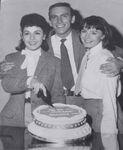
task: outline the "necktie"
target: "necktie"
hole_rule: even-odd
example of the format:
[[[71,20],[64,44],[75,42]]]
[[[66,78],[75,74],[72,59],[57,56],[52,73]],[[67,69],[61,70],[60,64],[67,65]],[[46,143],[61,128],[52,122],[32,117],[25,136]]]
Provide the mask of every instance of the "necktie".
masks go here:
[[[84,71],[86,69],[88,60],[89,58],[90,51],[87,51],[83,58],[83,60],[82,60],[79,72],[77,80],[75,86],[75,91],[74,91],[76,95],[80,93],[81,91],[81,82]]]
[[[60,45],[61,53],[61,76],[63,84],[64,87],[69,90],[73,87],[74,83],[74,78],[73,77],[72,70],[68,54],[66,46],[65,47],[64,43],[66,40],[67,39],[62,39],[61,42],[61,47]]]

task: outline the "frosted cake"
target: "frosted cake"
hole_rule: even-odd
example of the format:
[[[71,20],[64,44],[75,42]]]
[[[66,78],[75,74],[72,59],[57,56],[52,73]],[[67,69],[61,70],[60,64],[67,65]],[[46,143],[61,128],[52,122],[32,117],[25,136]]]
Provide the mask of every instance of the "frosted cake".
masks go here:
[[[44,140],[52,142],[62,142],[78,139],[85,137],[90,134],[91,134],[91,128],[87,122],[86,121],[86,116],[87,114],[85,110],[75,105],[68,105],[66,104],[56,103],[52,105],[54,106],[54,108],[50,107],[47,105],[43,105],[36,108],[33,112],[33,122],[32,122],[28,125],[28,129],[31,134]]]

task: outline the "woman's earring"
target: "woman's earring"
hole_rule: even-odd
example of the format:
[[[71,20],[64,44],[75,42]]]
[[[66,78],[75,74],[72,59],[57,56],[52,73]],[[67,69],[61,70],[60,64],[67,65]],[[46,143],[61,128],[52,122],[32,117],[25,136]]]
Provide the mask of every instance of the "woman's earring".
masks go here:
[[[43,37],[43,40],[45,40],[46,36],[45,34]]]

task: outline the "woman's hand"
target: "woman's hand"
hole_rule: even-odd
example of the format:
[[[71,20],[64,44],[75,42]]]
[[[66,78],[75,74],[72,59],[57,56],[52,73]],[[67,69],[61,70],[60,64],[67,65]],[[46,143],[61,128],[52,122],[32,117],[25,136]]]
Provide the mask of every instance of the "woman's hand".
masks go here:
[[[119,74],[121,70],[122,68],[123,70],[123,60],[122,60],[118,58],[109,57],[111,58],[107,59],[107,63],[101,65],[100,68],[101,72],[108,75],[109,77],[113,77]]]
[[[43,92],[44,96],[47,96],[46,92],[46,88],[45,87],[37,78],[38,77],[33,77],[31,81],[30,82],[30,88],[33,89],[34,93],[37,94],[38,94],[39,90],[41,89]]]

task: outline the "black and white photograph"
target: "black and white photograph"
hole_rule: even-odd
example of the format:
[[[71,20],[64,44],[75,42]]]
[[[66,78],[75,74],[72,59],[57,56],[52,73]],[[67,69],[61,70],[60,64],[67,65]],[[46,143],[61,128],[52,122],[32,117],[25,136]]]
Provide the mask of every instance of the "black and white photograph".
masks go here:
[[[0,87],[0,150],[123,150],[123,0],[1,0],[0,3]]]

